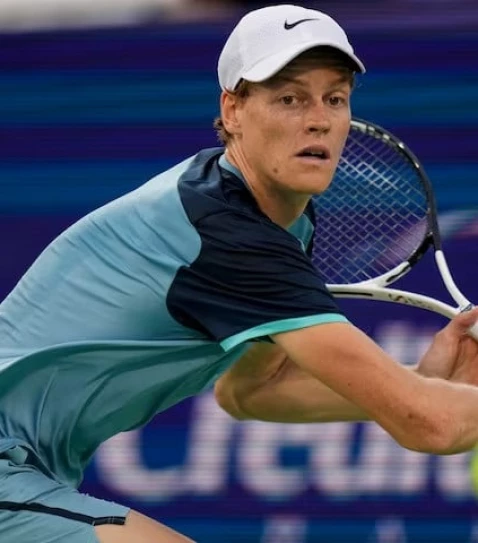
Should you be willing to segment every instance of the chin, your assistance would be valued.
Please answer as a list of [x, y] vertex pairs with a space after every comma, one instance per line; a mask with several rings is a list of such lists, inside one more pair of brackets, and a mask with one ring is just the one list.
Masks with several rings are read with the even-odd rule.
[[298, 194], [309, 195], [321, 194], [323, 192], [331, 185], [334, 171], [319, 169], [316, 168], [305, 171], [301, 171], [296, 169], [282, 172], [282, 175], [276, 177], [276, 183], [284, 189]]
[[328, 176], [318, 180], [316, 175], [314, 179], [309, 179], [308, 182], [303, 184], [303, 188], [302, 192], [314, 195], [320, 194], [327, 190], [331, 184], [333, 178]]

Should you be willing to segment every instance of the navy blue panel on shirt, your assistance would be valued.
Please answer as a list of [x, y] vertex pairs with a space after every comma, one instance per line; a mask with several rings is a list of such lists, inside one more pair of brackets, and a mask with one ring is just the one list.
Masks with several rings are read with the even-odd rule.
[[178, 188], [181, 200], [189, 219], [201, 237], [201, 248], [198, 258], [189, 266], [180, 268], [169, 290], [167, 304], [170, 314], [181, 324], [199, 330], [215, 340], [220, 341], [253, 328], [276, 321], [313, 316], [320, 314], [342, 314], [302, 247], [301, 241], [273, 222], [262, 213], [243, 180], [217, 165], [221, 150], [201, 152], [180, 179]]

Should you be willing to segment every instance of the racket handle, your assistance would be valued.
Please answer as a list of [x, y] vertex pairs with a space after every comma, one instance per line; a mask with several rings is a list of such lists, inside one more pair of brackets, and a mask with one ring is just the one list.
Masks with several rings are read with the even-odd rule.
[[478, 341], [478, 322], [475, 323], [475, 324], [468, 329], [468, 334], [476, 340]]

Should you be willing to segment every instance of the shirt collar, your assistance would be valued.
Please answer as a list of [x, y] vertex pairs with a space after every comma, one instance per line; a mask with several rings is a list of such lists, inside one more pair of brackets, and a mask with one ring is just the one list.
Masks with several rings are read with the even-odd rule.
[[230, 163], [226, 157], [225, 153], [223, 153], [219, 158], [219, 165], [226, 170], [233, 174], [240, 179], [247, 185], [246, 181], [240, 170]]

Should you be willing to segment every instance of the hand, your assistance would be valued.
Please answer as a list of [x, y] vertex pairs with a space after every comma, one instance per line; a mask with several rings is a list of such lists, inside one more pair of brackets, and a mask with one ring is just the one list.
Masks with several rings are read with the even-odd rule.
[[467, 333], [469, 328], [478, 321], [478, 307], [470, 311], [462, 313], [451, 320], [449, 324], [437, 333], [431, 345], [419, 363], [417, 372], [427, 377], [437, 377], [457, 382], [466, 383], [478, 386], [478, 343]]

